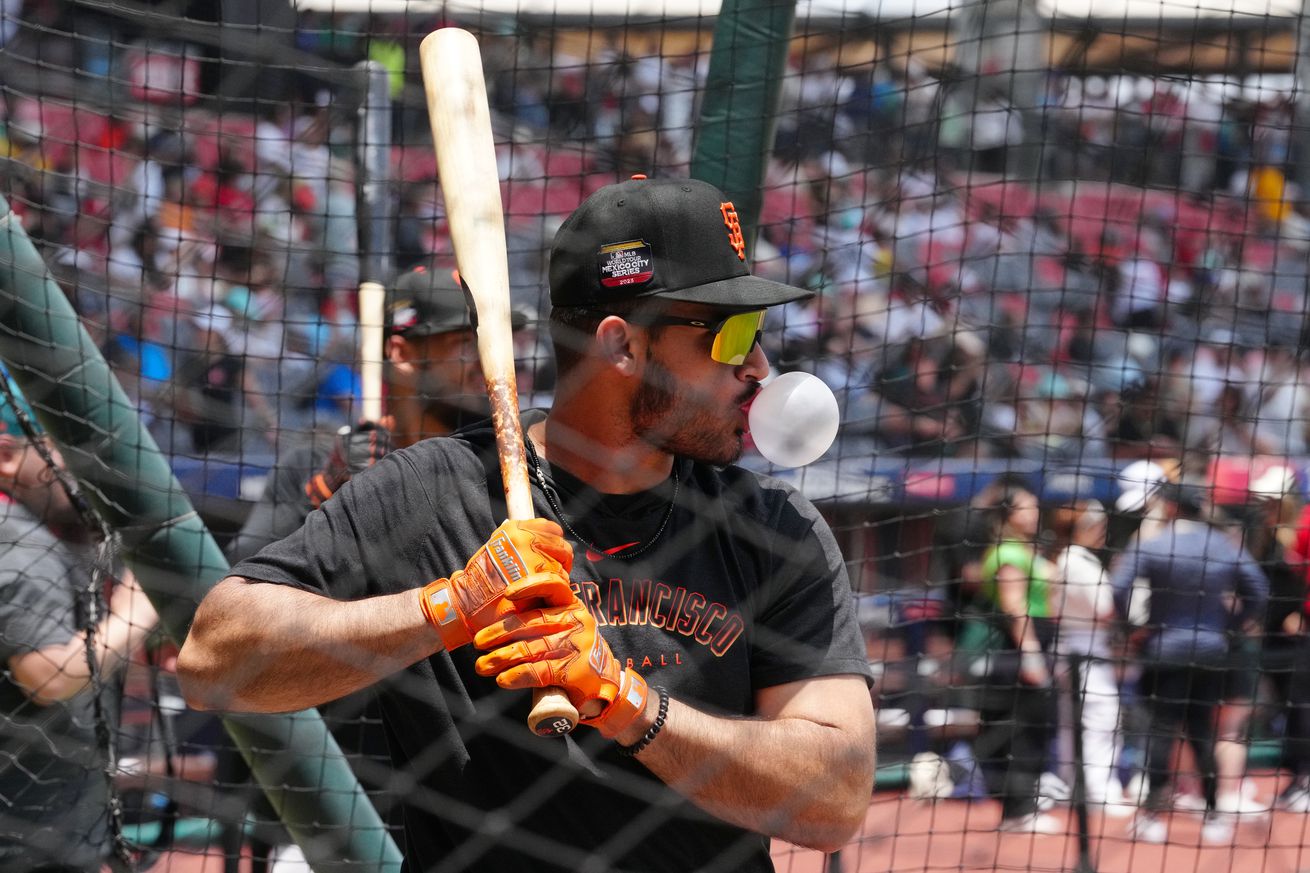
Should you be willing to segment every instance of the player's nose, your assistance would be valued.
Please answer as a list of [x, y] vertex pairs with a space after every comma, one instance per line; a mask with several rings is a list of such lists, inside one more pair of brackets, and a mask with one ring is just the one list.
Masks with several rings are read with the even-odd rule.
[[744, 381], [762, 381], [769, 373], [769, 365], [768, 358], [760, 342], [756, 341], [744, 362], [737, 367], [737, 377]]

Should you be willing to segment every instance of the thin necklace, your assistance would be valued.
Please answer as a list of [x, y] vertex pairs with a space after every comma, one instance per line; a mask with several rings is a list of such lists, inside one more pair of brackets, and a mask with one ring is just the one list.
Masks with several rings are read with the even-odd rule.
[[672, 470], [674, 487], [667, 509], [657, 531], [644, 545], [634, 551], [611, 553], [600, 548], [578, 532], [569, 522], [562, 510], [555, 489], [548, 481], [544, 474], [540, 459], [531, 440], [526, 438], [525, 445], [533, 461], [535, 475], [550, 507], [557, 516], [565, 529], [578, 541], [588, 548], [591, 552], [622, 560], [630, 560], [646, 552], [658, 541], [668, 525], [674, 510], [680, 486], [680, 482], [676, 462]]

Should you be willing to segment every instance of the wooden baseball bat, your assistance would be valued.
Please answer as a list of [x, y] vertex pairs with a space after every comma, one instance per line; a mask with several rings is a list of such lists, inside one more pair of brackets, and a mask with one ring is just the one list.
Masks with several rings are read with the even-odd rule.
[[[473, 34], [459, 28], [442, 28], [427, 35], [420, 44], [420, 59], [442, 191], [458, 269], [470, 293], [477, 318], [478, 350], [489, 397], [509, 519], [516, 520], [534, 517], [515, 378], [506, 238], [498, 172], [479, 46]], [[565, 694], [555, 688], [538, 691], [527, 723], [534, 732], [547, 737], [567, 733], [575, 727], [579, 716]]]
[[383, 371], [384, 349], [385, 293], [383, 285], [375, 281], [360, 282], [358, 293], [360, 333], [360, 357], [362, 392], [362, 417], [372, 422], [380, 421], [383, 410]]
[[390, 278], [392, 242], [391, 226], [394, 210], [388, 190], [391, 112], [388, 72], [377, 61], [364, 61], [357, 67], [365, 80], [365, 98], [360, 114], [363, 135], [358, 147], [358, 164], [361, 187], [361, 208], [358, 223], [361, 248], [361, 280], [358, 291], [360, 338], [360, 363], [362, 387], [362, 418], [379, 423], [383, 412], [385, 289], [383, 285]]

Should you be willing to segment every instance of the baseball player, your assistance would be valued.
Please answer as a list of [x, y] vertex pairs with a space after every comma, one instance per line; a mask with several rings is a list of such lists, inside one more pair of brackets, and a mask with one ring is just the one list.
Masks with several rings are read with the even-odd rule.
[[[389, 410], [380, 423], [367, 421], [341, 427], [330, 442], [309, 442], [288, 452], [279, 462], [240, 531], [225, 547], [228, 558], [233, 564], [297, 530], [308, 516], [353, 476], [372, 465], [395, 447], [406, 447], [426, 437], [440, 436], [487, 417], [488, 405], [476, 351], [476, 336], [466, 297], [453, 271], [418, 267], [401, 275], [388, 291], [386, 302], [386, 389]], [[352, 761], [359, 761], [355, 771], [390, 825], [397, 819], [394, 803], [394, 779], [374, 763], [388, 758], [385, 736], [379, 725], [377, 697], [370, 687], [322, 706], [322, 713], [339, 745]], [[244, 759], [232, 748], [220, 755], [219, 775], [230, 787], [244, 783], [249, 775]], [[244, 834], [232, 829], [224, 852], [236, 858]], [[251, 852], [260, 859], [273, 849], [252, 839]], [[262, 811], [265, 799], [252, 787], [252, 803]], [[513, 328], [520, 329], [527, 321], [517, 310], [512, 317]]]
[[[747, 406], [769, 366], [757, 340], [766, 310], [807, 293], [750, 275], [737, 211], [719, 190], [698, 181], [635, 179], [595, 192], [562, 224], [551, 251], [550, 278], [557, 384], [553, 408], [524, 414], [537, 520], [507, 522], [490, 424], [392, 453], [347, 483], [293, 534], [237, 566], [201, 603], [178, 667], [189, 702], [211, 710], [282, 711], [314, 706], [384, 679], [381, 705], [394, 765], [415, 785], [405, 798], [406, 862], [409, 870], [771, 870], [770, 837], [829, 851], [846, 844], [864, 819], [873, 782], [875, 751], [868, 662], [842, 557], [823, 518], [792, 487], [733, 465], [742, 450]], [[534, 688], [562, 688], [583, 715], [582, 727], [563, 740], [537, 739], [523, 725]]]
[[[234, 564], [298, 529], [307, 516], [350, 478], [395, 448], [404, 448], [426, 437], [444, 436], [465, 425], [486, 418], [488, 406], [476, 349], [476, 335], [465, 296], [453, 271], [418, 267], [400, 276], [386, 295], [386, 380], [387, 412], [382, 421], [343, 426], [329, 443], [306, 443], [279, 460], [261, 498], [225, 551]], [[524, 314], [515, 310], [511, 317], [515, 331], [527, 324]]]

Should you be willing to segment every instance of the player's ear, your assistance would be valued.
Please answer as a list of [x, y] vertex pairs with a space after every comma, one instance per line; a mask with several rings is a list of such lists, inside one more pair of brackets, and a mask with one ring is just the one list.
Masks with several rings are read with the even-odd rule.
[[13, 479], [17, 472], [22, 460], [22, 456], [27, 443], [7, 434], [0, 434], [0, 479]]
[[414, 369], [414, 352], [413, 347], [409, 342], [399, 335], [392, 335], [386, 339], [385, 352], [386, 359], [390, 366], [403, 372]]
[[617, 369], [626, 375], [636, 375], [635, 360], [638, 352], [644, 343], [645, 333], [621, 317], [612, 315], [602, 319], [596, 330], [596, 354], [603, 364]]

